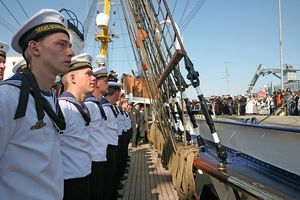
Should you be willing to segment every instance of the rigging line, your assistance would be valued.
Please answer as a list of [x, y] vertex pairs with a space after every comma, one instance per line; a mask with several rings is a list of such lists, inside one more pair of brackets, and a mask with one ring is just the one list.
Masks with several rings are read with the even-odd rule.
[[0, 25], [1, 25], [5, 28], [12, 33], [16, 32], [15, 31], [10, 29], [10, 27], [8, 27], [1, 19], [0, 21]]
[[[130, 56], [129, 50], [127, 49], [132, 48], [133, 48], [132, 44], [131, 46], [126, 46], [125, 38], [125, 34], [123, 34], [122, 41], [122, 42], [124, 46], [123, 48], [125, 48], [127, 53], [124, 54], [124, 51], [122, 54], [123, 60], [122, 65], [124, 70], [124, 62], [126, 61], [128, 66], [129, 66], [132, 71], [132, 69], [130, 63], [129, 54]], [[122, 21], [123, 23], [123, 20], [125, 20], [124, 16], [122, 20], [121, 22], [120, 18], [121, 20], [121, 17], [119, 13], [120, 8], [118, 5], [116, 8], [116, 14], [115, 18], [119, 19], [118, 22], [121, 32], [122, 33], [124, 33], [123, 26]], [[120, 34], [117, 35], [120, 36]], [[119, 47], [114, 47], [117, 48]], [[122, 10], [121, 12], [123, 12]], [[119, 48], [121, 48], [120, 46]], [[120, 4], [120, 1], [119, 2]]]
[[[144, 13], [140, 13], [143, 15], [144, 23], [144, 27], [148, 28], [145, 26], [147, 25], [148, 26], [150, 25], [145, 21], [149, 20], [149, 16], [144, 16]], [[149, 44], [152, 48], [151, 44], [147, 43], [143, 43], [145, 44], [144, 48], [145, 46], [145, 52], [148, 56], [149, 54], [149, 46], [148, 46]], [[151, 56], [148, 57], [148, 60], [146, 55], [145, 60], [146, 58], [149, 62], [149, 64], [153, 65], [154, 61], [153, 62], [153, 57]], [[145, 8], [147, 11], [147, 8], [145, 6], [147, 5], [143, 4], [144, 5], [139, 7], [141, 7], [141, 11], [145, 12]], [[149, 33], [149, 32], [147, 33], [149, 37], [150, 36]], [[148, 37], [149, 38], [149, 42], [151, 43], [150, 38]], [[145, 22], [147, 23], [146, 25], [145, 23]]]
[[174, 9], [173, 7], [172, 15], [173, 15], [177, 5], [177, 2], [179, 1], [175, 0]]
[[10, 14], [12, 16], [19, 26], [21, 26], [21, 25], [13, 14], [10, 10], [2, 0], [0, 0], [2, 4]]
[[[151, 48], [152, 49], [147, 48], [147, 53], [149, 58], [150, 58], [152, 65], [156, 66], [160, 68], [159, 66], [161, 65], [157, 57], [158, 56], [152, 55], [154, 54], [150, 52], [155, 52], [159, 55], [160, 55], [160, 48], [157, 44], [153, 38], [153, 40], [152, 42], [151, 37], [154, 38], [156, 36], [153, 36], [153, 32], [149, 32], [147, 33], [149, 37], [148, 44]], [[146, 22], [148, 26], [151, 26], [151, 21], [149, 17], [144, 17], [145, 21], [145, 24]], [[144, 13], [150, 13], [146, 11], [148, 10], [144, 10]], [[161, 72], [156, 72], [156, 74], [160, 74], [162, 72], [160, 71]], [[159, 6], [159, 11], [161, 11], [161, 6]], [[154, 46], [155, 47], [156, 47], [156, 51], [155, 50]], [[148, 29], [150, 29], [149, 27]], [[154, 45], [153, 44], [154, 42]]]
[[18, 3], [25, 15], [26, 15], [27, 19], [29, 19], [29, 17], [21, 3], [20, 4], [19, 0], [17, 0]]
[[7, 22], [7, 20], [3, 19], [5, 18], [0, 17], [0, 20], [9, 28], [13, 31], [17, 30], [16, 29], [14, 26]]
[[[145, 61], [146, 61], [146, 65], [147, 64], [153, 65], [153, 62], [150, 62], [150, 61], [147, 56], [148, 54], [147, 50], [144, 48], [140, 48], [142, 49], [136, 49], [136, 51], [140, 59], [140, 60]], [[151, 77], [152, 77], [150, 81], [153, 82], [154, 82], [158, 79], [155, 79], [153, 75], [154, 73], [153, 72], [151, 73]], [[153, 97], [157, 95], [158, 93], [156, 86], [153, 91], [155, 91], [155, 93], [152, 93], [152, 95]], [[131, 28], [136, 30], [133, 30], [134, 33], [137, 34], [137, 27], [133, 27]], [[136, 19], [134, 20], [132, 19], [133, 25], [135, 20], [135, 23], [136, 21]], [[152, 69], [151, 66], [149, 69], [152, 71]], [[157, 84], [153, 84], [151, 85], [155, 85]], [[131, 17], [133, 17], [132, 14]], [[149, 58], [152, 59], [152, 58], [153, 57]], [[132, 36], [132, 31], [131, 33]], [[133, 41], [135, 40], [130, 40]]]
[[202, 7], [204, 4], [206, 0], [203, 0], [200, 5], [199, 3], [198, 6], [195, 10], [190, 16], [188, 20], [189, 21], [187, 21], [183, 24], [181, 29], [182, 29], [183, 32], [184, 30], [187, 26], [192, 20], [198, 12]]
[[[160, 6], [161, 2], [161, 0], [158, 1], [158, 6]], [[158, 17], [159, 13], [159, 9], [158, 12], [156, 14]]]
[[[126, 43], [125, 38], [127, 34], [128, 39], [129, 38], [128, 31], [126, 35], [125, 36], [124, 31], [123, 24], [124, 22], [120, 20], [119, 23], [120, 29], [123, 36], [122, 38], [122, 42], [125, 47]], [[125, 52], [126, 50], [125, 56], [127, 59], [127, 63], [130, 69], [131, 71], [132, 69], [132, 68], [129, 61], [129, 55], [130, 53], [127, 47], [126, 49]], [[120, 19], [120, 14], [121, 13], [117, 12], [117, 15]], [[120, 7], [118, 6], [117, 8], [119, 12], [120, 9]], [[133, 48], [133, 46], [130, 42], [130, 47]], [[137, 62], [136, 57], [134, 60], [136, 64]], [[123, 16], [123, 19], [125, 20], [127, 19]], [[123, 10], [120, 11], [121, 12], [123, 13]], [[120, 3], [121, 0], [119, 0]], [[126, 14], [122, 14], [124, 15]]]
[[179, 26], [180, 26], [186, 11], [190, 0], [188, 0], [186, 3], [186, 4], [184, 8], [184, 10], [179, 22]]
[[[147, 53], [147, 55], [149, 59], [151, 65], [156, 66], [162, 65], [160, 64], [162, 63], [158, 61], [156, 56], [152, 55], [154, 54], [150, 52], [157, 52], [159, 56], [160, 49], [157, 45], [157, 51], [154, 50], [152, 41], [150, 36], [152, 36], [152, 32], [148, 32], [149, 37], [149, 41], [147, 42], [148, 44], [149, 45], [145, 46]], [[147, 24], [148, 25], [152, 23], [148, 21], [150, 20], [149, 16], [145, 17], [142, 18], [146, 19], [145, 21]], [[148, 13], [150, 12], [146, 12], [147, 8], [145, 6], [145, 12]], [[159, 11], [161, 11], [161, 7], [159, 5]], [[155, 74], [157, 75], [158, 73], [156, 72]], [[152, 8], [151, 5], [150, 7]], [[155, 41], [154, 39], [153, 42]], [[156, 15], [155, 17], [157, 17]], [[150, 50], [149, 48], [150, 46]]]
[[181, 26], [181, 30], [186, 24], [187, 22], [188, 24], [193, 17], [199, 10], [203, 4], [204, 0], [201, 1], [197, 2], [197, 3], [193, 8], [191, 12], [189, 14], [185, 20], [181, 25], [180, 28]]
[[[154, 44], [156, 44], [157, 51], [154, 51], [153, 49], [153, 45], [149, 45], [152, 47], [152, 52], [156, 52], [158, 57], [160, 57], [161, 61], [158, 61], [156, 56], [153, 58], [156, 58], [156, 64], [153, 65], [157, 66], [161, 66], [159, 65], [164, 64], [166, 63], [161, 63], [166, 60], [165, 59], [169, 58], [166, 55], [164, 50], [162, 50], [160, 46], [157, 46], [157, 42], [154, 38], [153, 40]], [[159, 12], [161, 12], [163, 16], [163, 13], [161, 6], [162, 5], [158, 6]], [[158, 27], [161, 33], [162, 32], [163, 32], [160, 25], [159, 27], [158, 25]], [[165, 39], [163, 36], [162, 38], [164, 42], [165, 43], [166, 43]], [[158, 23], [158, 19], [157, 16], [153, 16], [156, 18], [156, 19]], [[152, 35], [152, 32], [150, 32], [150, 35]], [[155, 36], [153, 36], [151, 37], [155, 38]], [[152, 8], [152, 5], [149, 6]], [[160, 69], [161, 71], [161, 67], [159, 67]], [[149, 40], [150, 42], [152, 41], [150, 40]], [[151, 52], [150, 55], [152, 55]], [[151, 5], [151, 2], [150, 3]]]
[[[133, 53], [136, 64], [136, 67], [138, 67], [137, 65], [138, 61], [137, 56], [138, 56], [137, 54], [137, 50], [135, 46], [133, 44], [133, 31], [130, 25], [129, 19], [127, 18], [131, 17], [127, 15], [130, 15], [126, 13], [126, 7], [125, 3], [121, 0], [120, 0], [122, 11], [123, 14], [125, 18], [125, 24], [127, 28], [128, 32], [128, 35], [130, 43], [133, 47], [132, 49], [132, 53]], [[132, 70], [132, 69], [131, 65], [129, 65], [131, 70]], [[127, 9], [129, 9], [128, 7]]]
[[183, 23], [180, 24], [180, 27], [184, 26], [184, 24], [188, 21], [198, 8], [200, 4], [201, 5], [202, 4], [204, 0], [200, 0], [202, 1], [198, 1], [195, 6], [193, 6], [192, 10], [191, 10], [183, 22]]
[[[127, 20], [126, 19], [126, 24], [129, 30], [129, 35], [131, 39], [130, 42], [131, 40], [131, 44], [134, 40], [133, 33], [135, 31], [131, 30], [134, 28], [132, 27], [130, 27], [128, 22], [128, 18], [133, 16], [127, 16], [131, 14], [125, 12], [125, 7], [123, 2], [121, 1], [123, 3], [122, 5], [123, 11]], [[136, 47], [135, 45], [134, 48], [134, 55], [137, 56], [141, 57], [142, 56], [138, 53], [140, 53]], [[146, 78], [147, 86], [149, 89], [150, 87], [150, 85], [149, 81], [152, 81], [147, 79]], [[155, 97], [152, 95], [155, 95], [151, 92], [150, 92], [150, 96]], [[156, 103], [154, 101], [154, 107]], [[130, 24], [133, 25], [133, 23]], [[152, 90], [148, 90], [150, 91]]]
[[[168, 42], [166, 38], [163, 33], [162, 38], [162, 39], [164, 43], [165, 48], [166, 49], [162, 50], [164, 56], [164, 60], [169, 60], [167, 59], [172, 57], [172, 54], [169, 48], [168, 47], [169, 45], [168, 43], [169, 39]], [[166, 28], [166, 34], [170, 35], [169, 36], [168, 38], [172, 38], [171, 34], [170, 29], [170, 27], [173, 28], [174, 30], [174, 27], [172, 25], [169, 27], [166, 22], [165, 24], [164, 22], [164, 28]], [[161, 32], [165, 31], [161, 29], [161, 26], [158, 26], [159, 31]], [[164, 15], [163, 11], [161, 7], [158, 7], [162, 10], [160, 10], [162, 14], [163, 15]], [[158, 19], [156, 16], [156, 20], [158, 21]], [[165, 14], [168, 15], [168, 14], [169, 13]], [[164, 19], [166, 19], [165, 17]], [[174, 44], [174, 41], [173, 42]]]
[[97, 0], [92, 0], [92, 2], [90, 6], [87, 10], [87, 14], [85, 18], [84, 25], [84, 45], [85, 47], [85, 43], [87, 36], [87, 34], [89, 30], [91, 23], [93, 19], [94, 14], [97, 6]]
[[111, 59], [109, 60], [110, 64], [112, 62], [125, 62], [125, 61], [129, 63], [132, 62], [136, 61], [133, 59], [119, 59], [117, 60]]
[[117, 46], [115, 47], [114, 45], [114, 49], [124, 49], [125, 48], [126, 49], [134, 47], [131, 45], [127, 45], [129, 46]]

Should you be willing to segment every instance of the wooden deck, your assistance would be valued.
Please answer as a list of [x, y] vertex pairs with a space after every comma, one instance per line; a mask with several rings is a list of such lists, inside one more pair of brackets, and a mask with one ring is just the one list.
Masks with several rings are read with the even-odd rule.
[[119, 193], [123, 194], [123, 199], [126, 200], [174, 200], [178, 199], [177, 194], [173, 186], [172, 182], [172, 178], [170, 172], [162, 167], [160, 159], [157, 155], [156, 151], [148, 144], [144, 144], [136, 148], [133, 148], [130, 153], [131, 159], [129, 171], [127, 179], [123, 181], [124, 187]]

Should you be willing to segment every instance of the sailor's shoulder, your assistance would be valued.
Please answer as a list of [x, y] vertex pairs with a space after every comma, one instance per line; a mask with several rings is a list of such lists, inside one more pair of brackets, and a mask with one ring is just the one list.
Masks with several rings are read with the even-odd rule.
[[14, 88], [19, 89], [21, 85], [21, 80], [15, 80], [10, 79], [6, 80], [0, 81], [0, 89], [2, 90], [6, 88]]
[[61, 109], [64, 113], [69, 111], [71, 112], [76, 111], [74, 112], [78, 112], [77, 108], [75, 107], [73, 103], [65, 99], [58, 98], [58, 101]]
[[5, 84], [1, 82], [0, 85], [0, 101], [13, 101], [18, 99], [19, 98], [20, 90], [18, 86], [13, 84]]
[[91, 101], [87, 101], [83, 104], [85, 104], [90, 114], [91, 118], [94, 118], [95, 120], [95, 117], [98, 118], [98, 116], [100, 112], [99, 113], [99, 108], [97, 104], [97, 103]]
[[87, 109], [93, 108], [93, 109], [98, 107], [98, 106], [95, 102], [91, 101], [85, 101], [84, 104], [89, 108]]

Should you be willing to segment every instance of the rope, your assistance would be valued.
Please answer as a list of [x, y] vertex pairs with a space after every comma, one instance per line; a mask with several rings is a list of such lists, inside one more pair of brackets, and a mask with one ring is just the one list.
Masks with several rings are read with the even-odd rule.
[[172, 172], [173, 183], [177, 192], [179, 199], [193, 199], [194, 196], [195, 198], [196, 193], [194, 176], [193, 171], [193, 161], [196, 155], [194, 154], [198, 152], [198, 149], [192, 148], [182, 147], [178, 147], [178, 151], [177, 154], [173, 156], [172, 162], [173, 162], [170, 168]]
[[171, 137], [168, 137], [163, 146], [163, 149], [161, 159], [162, 164], [165, 169], [168, 169], [168, 165], [171, 159], [171, 158], [175, 151], [174, 150], [173, 145], [172, 147], [172, 142], [170, 138]]

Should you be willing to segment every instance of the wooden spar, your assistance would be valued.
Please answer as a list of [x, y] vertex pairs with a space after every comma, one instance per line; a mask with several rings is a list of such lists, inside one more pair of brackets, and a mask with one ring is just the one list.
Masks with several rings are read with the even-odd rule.
[[200, 157], [194, 160], [194, 166], [198, 169], [200, 169], [217, 179], [225, 183], [227, 183], [227, 180], [229, 176], [224, 173], [224, 172], [219, 170], [219, 169], [216, 165], [216, 164], [210, 161], [206, 160], [201, 157]]
[[161, 88], [162, 84], [166, 78], [173, 70], [184, 56], [185, 54], [185, 52], [179, 49], [180, 50], [176, 50], [171, 59], [167, 67], [166, 68], [163, 72], [161, 77], [158, 82], [157, 87], [157, 88]]

